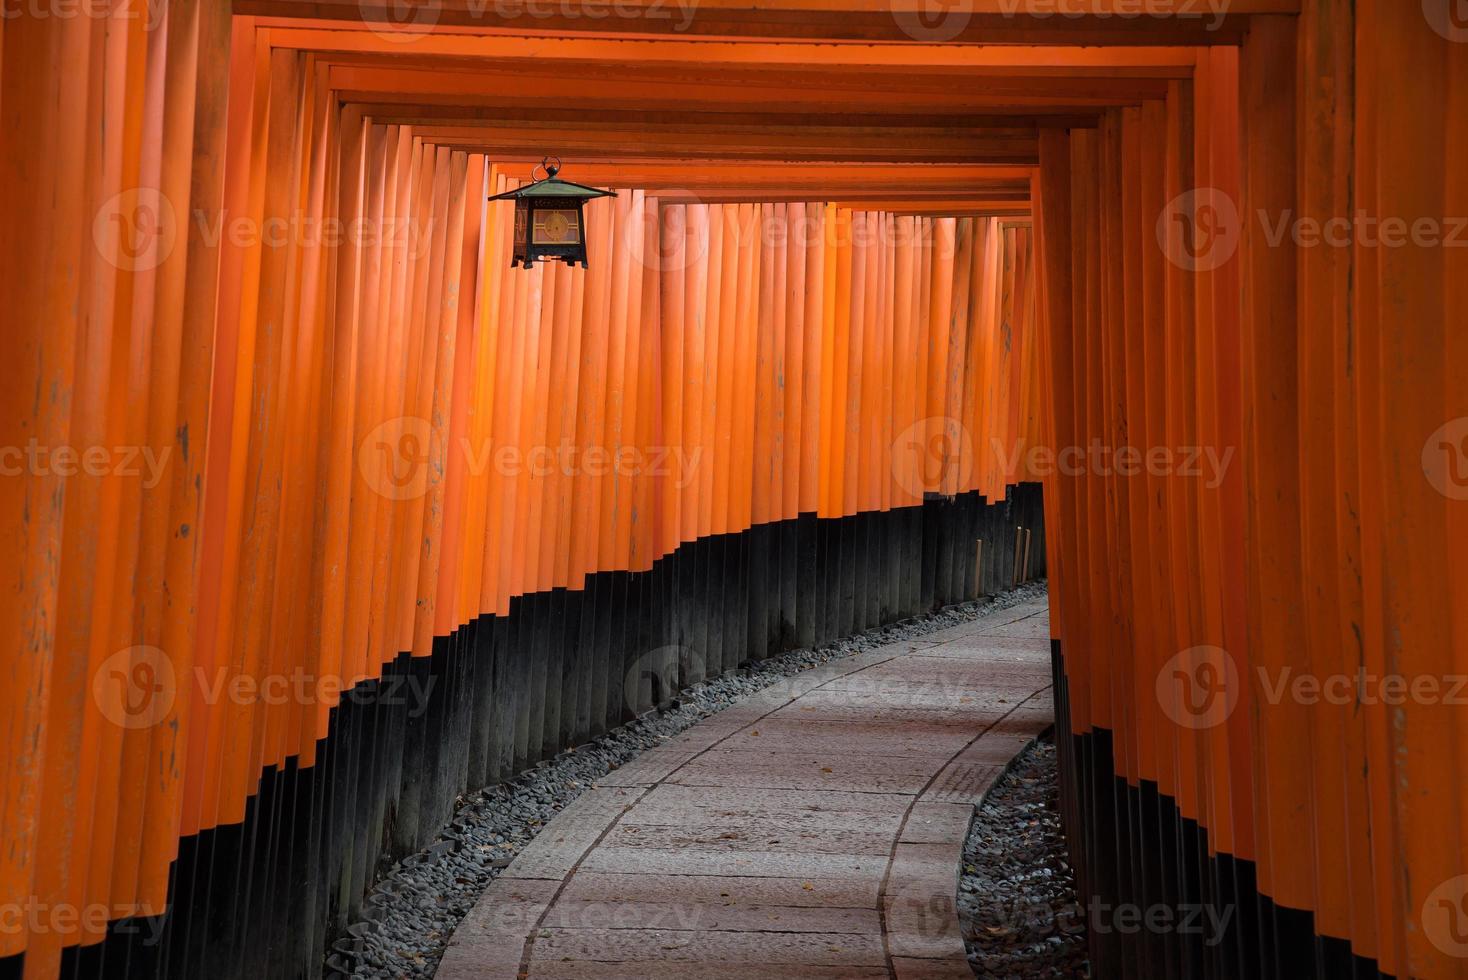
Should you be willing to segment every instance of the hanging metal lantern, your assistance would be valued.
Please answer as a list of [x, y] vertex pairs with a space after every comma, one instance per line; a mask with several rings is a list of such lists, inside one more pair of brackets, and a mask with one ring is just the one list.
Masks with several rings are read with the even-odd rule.
[[[613, 191], [598, 189], [559, 179], [560, 159], [553, 166], [546, 157], [531, 173], [532, 182], [517, 189], [489, 197], [490, 201], [509, 199], [515, 201], [515, 219], [511, 268], [521, 264], [528, 269], [537, 261], [556, 259], [573, 266], [579, 263], [583, 268], [588, 267], [583, 206], [586, 200], [615, 195]], [[544, 170], [544, 178], [536, 179], [536, 172]]]

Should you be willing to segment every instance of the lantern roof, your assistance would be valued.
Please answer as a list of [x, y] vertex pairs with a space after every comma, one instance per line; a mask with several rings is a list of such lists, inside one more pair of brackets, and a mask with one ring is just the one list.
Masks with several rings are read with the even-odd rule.
[[488, 200], [515, 199], [531, 197], [560, 198], [586, 200], [608, 196], [616, 196], [614, 191], [595, 188], [551, 176], [544, 179], [527, 184], [513, 190], [489, 197]]

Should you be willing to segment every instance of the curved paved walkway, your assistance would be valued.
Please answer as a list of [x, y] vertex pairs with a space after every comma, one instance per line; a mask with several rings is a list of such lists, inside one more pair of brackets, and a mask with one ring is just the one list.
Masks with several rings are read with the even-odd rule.
[[599, 782], [553, 820], [492, 885], [457, 930], [436, 975], [441, 980], [523, 976], [538, 980], [620, 978], [882, 977], [971, 980], [956, 914], [956, 875], [973, 806], [1011, 758], [1052, 721], [1047, 605], [1041, 599], [956, 627], [833, 662], [786, 680], [700, 723]]

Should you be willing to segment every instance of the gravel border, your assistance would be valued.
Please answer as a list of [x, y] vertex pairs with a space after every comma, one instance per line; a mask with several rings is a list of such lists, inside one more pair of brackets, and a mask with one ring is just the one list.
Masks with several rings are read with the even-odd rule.
[[324, 966], [324, 977], [397, 978], [431, 978], [454, 930], [491, 882], [552, 818], [602, 777], [695, 724], [782, 679], [836, 659], [950, 628], [1046, 594], [1048, 585], [1042, 579], [994, 597], [954, 605], [927, 616], [874, 629], [813, 650], [798, 650], [781, 654], [685, 690], [668, 708], [651, 712], [588, 743], [568, 750], [509, 781], [479, 791], [456, 803], [456, 816], [434, 844], [396, 864], [365, 898], [361, 919], [348, 927], [348, 934], [335, 942]]
[[1087, 977], [1089, 973], [1085, 915], [1077, 900], [1074, 878], [1060, 821], [1056, 754], [1052, 728], [1019, 754], [977, 807], [965, 845], [958, 895], [959, 916], [970, 963], [977, 977], [1010, 980]]

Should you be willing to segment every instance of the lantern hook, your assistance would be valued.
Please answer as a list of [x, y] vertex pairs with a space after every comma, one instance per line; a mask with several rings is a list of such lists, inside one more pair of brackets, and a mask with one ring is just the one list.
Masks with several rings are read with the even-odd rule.
[[[532, 169], [532, 182], [537, 182], [541, 180], [554, 178], [561, 168], [562, 161], [559, 157], [555, 157], [556, 162], [553, 165], [548, 162], [552, 157], [546, 157]], [[545, 177], [540, 179], [535, 175], [539, 171], [544, 171]]]

